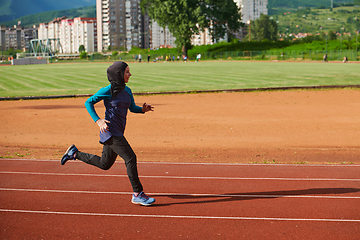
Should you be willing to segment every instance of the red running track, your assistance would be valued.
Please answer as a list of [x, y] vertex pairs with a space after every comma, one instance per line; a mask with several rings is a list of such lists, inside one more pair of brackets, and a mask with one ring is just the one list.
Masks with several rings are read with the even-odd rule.
[[77, 161], [61, 166], [59, 161], [46, 160], [0, 159], [0, 239], [100, 239], [136, 239], [151, 238], [174, 239], [343, 239], [360, 239], [360, 165], [258, 165], [212, 164], [138, 163], [139, 173], [146, 192], [157, 199], [152, 207], [144, 207], [130, 203], [131, 189], [126, 173], [125, 167], [120, 160], [107, 172]]

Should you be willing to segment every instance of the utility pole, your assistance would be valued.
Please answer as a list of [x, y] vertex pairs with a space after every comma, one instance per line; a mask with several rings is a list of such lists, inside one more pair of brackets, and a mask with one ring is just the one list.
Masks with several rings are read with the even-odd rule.
[[326, 17], [325, 21], [326, 27], [326, 55], [327, 53], [327, 49], [328, 35], [327, 23], [328, 19], [328, 10], [326, 7]]
[[356, 41], [355, 48], [355, 61], [357, 61], [357, 55], [358, 47], [357, 49], [358, 39], [358, 33], [359, 33], [356, 28], [355, 22], [354, 20], [357, 20], [357, 16], [355, 14], [355, 7], [358, 7], [354, 5], [353, 12], [354, 12], [354, 16], [353, 22], [355, 26], [354, 28], [355, 30]]
[[[251, 41], [251, 15], [249, 15], [249, 41]], [[256, 17], [256, 13], [255, 8], [256, 10], [255, 4], [255, 0], [253, 0], [253, 17], [255, 21]]]
[[357, 50], [358, 38], [358, 32], [354, 33], [356, 34], [356, 44], [355, 57], [356, 57], [355, 61], [357, 61], [357, 54], [358, 48]]
[[249, 22], [248, 20], [249, 24], [249, 41], [251, 41], [251, 24], [250, 15], [249, 17]]
[[342, 42], [342, 19], [341, 21], [342, 15], [342, 5], [340, 5], [340, 53], [342, 51], [342, 47], [341, 42], [342, 44], [341, 40]]

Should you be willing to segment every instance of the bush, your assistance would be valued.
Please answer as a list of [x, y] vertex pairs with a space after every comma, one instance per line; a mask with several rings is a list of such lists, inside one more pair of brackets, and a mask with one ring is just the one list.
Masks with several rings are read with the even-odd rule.
[[87, 57], [87, 53], [85, 52], [83, 52], [79, 55], [80, 59], [86, 59]]

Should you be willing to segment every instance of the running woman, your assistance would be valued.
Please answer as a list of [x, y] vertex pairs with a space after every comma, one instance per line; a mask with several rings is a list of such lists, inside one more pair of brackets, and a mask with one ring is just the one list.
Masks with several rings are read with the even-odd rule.
[[[137, 113], [144, 113], [149, 111], [153, 111], [153, 107], [149, 104], [144, 103], [142, 107], [136, 105], [130, 88], [126, 86], [131, 75], [129, 67], [125, 62], [114, 62], [107, 70], [107, 76], [110, 83], [107, 87], [102, 88], [85, 102], [85, 106], [90, 115], [100, 128], [100, 142], [103, 146], [102, 156], [81, 152], [77, 149], [75, 145], [71, 145], [64, 154], [61, 160], [62, 166], [69, 160], [80, 160], [88, 164], [93, 165], [104, 170], [109, 170], [114, 163], [118, 155], [124, 159], [128, 176], [134, 192], [132, 196], [131, 203], [148, 206], [154, 203], [155, 199], [148, 196], [143, 192], [143, 187], [138, 177], [137, 162], [136, 155], [124, 136], [124, 132], [126, 124], [126, 120], [128, 109], [132, 112]], [[103, 99], [105, 107], [105, 119], [101, 119], [95, 111], [94, 105]]]

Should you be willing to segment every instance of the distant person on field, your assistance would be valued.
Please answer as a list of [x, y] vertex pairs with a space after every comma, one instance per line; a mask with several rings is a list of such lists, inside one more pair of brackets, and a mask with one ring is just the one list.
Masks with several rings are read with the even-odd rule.
[[347, 63], [348, 62], [348, 58], [345, 56], [344, 55], [343, 62], [343, 63]]
[[327, 55], [326, 53], [323, 57], [323, 62], [327, 62], [328, 60], [327, 59]]
[[[135, 113], [145, 113], [149, 111], [153, 111], [153, 107], [149, 104], [144, 103], [141, 107], [136, 105], [134, 99], [131, 89], [126, 86], [131, 75], [129, 67], [125, 62], [118, 61], [112, 64], [107, 70], [107, 76], [110, 83], [109, 85], [99, 90], [85, 102], [85, 106], [91, 117], [99, 127], [100, 133], [100, 142], [103, 146], [102, 156], [99, 156], [79, 151], [74, 144], [69, 147], [61, 159], [61, 165], [63, 165], [68, 161], [77, 159], [104, 170], [110, 169], [116, 161], [117, 155], [124, 159], [128, 175], [133, 191], [131, 202], [135, 204], [139, 204], [147, 206], [155, 202], [155, 199], [147, 196], [143, 191], [143, 187], [138, 177], [137, 162], [137, 158], [133, 150], [124, 136], [128, 110]], [[96, 112], [94, 105], [103, 100], [105, 107], [105, 116], [102, 120]], [[141, 130], [146, 132], [146, 127]]]
[[138, 55], [139, 63], [141, 63], [142, 57], [142, 55], [140, 54]]
[[147, 57], [147, 61], [149, 64], [150, 59], [150, 55], [148, 55]]

